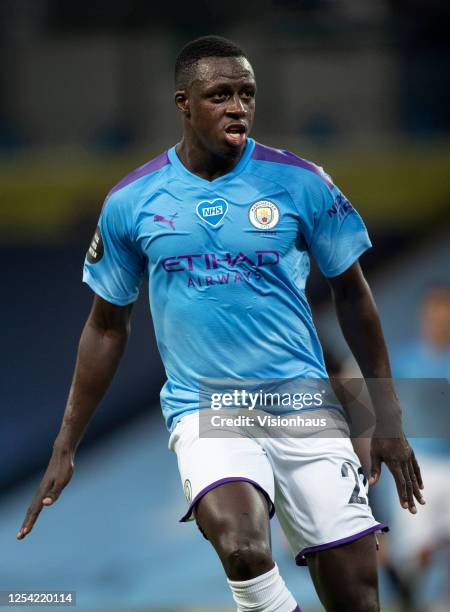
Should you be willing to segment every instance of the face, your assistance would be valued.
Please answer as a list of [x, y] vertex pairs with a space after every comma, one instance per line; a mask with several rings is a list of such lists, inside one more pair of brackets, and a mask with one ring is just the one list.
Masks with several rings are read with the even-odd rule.
[[176, 92], [176, 104], [185, 117], [185, 135], [194, 138], [202, 147], [215, 154], [236, 156], [244, 149], [253, 122], [255, 107], [256, 84], [251, 64], [244, 58], [212, 58], [201, 59], [196, 66], [195, 77], [187, 89]]
[[450, 345], [450, 290], [444, 289], [437, 289], [429, 294], [423, 305], [422, 312], [422, 330], [424, 335], [430, 342], [438, 347], [444, 348]]

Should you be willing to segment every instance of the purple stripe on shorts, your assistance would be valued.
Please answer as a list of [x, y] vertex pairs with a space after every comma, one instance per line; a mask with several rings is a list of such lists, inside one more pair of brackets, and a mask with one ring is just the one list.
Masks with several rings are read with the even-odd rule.
[[320, 177], [331, 190], [333, 188], [333, 184], [331, 180], [318, 166], [311, 162], [301, 158], [288, 151], [273, 148], [256, 143], [252, 156], [252, 159], [296, 166], [311, 171]]
[[272, 518], [275, 513], [275, 507], [267, 492], [256, 482], [248, 478], [235, 476], [237, 477], [230, 477], [221, 479], [212, 483], [200, 491], [195, 497], [190, 504], [187, 512], [180, 520], [180, 522], [185, 522], [189, 520], [195, 506], [206, 493], [215, 488], [225, 483], [241, 481], [250, 483], [263, 493], [267, 500], [270, 508], [269, 517]]
[[166, 151], [157, 157], [144, 164], [126, 176], [112, 188], [108, 195], [109, 196], [131, 183], [146, 175], [159, 170], [170, 163], [167, 153]]
[[356, 534], [331, 542], [320, 545], [305, 548], [296, 555], [295, 560], [297, 565], [307, 565], [305, 555], [314, 552], [318, 552], [343, 545], [360, 539], [369, 534], [374, 532], [381, 531], [385, 532], [389, 531], [389, 526], [380, 523]]

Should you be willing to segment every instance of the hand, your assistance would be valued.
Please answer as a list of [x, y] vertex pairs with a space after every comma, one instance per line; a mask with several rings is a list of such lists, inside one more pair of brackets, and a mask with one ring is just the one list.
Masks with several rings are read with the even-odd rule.
[[48, 467], [30, 506], [29, 507], [22, 525], [17, 535], [17, 540], [22, 540], [32, 529], [43, 507], [52, 505], [57, 500], [65, 486], [67, 485], [72, 477], [74, 468], [73, 457], [73, 453], [54, 449]]
[[395, 481], [400, 502], [403, 508], [407, 509], [413, 514], [417, 513], [414, 498], [421, 504], [426, 504], [421, 491], [424, 488], [419, 466], [412, 450], [403, 432], [402, 432], [398, 438], [381, 438], [373, 437], [371, 443], [371, 459], [372, 463], [371, 476], [369, 480], [369, 485], [374, 485], [379, 481], [381, 473], [381, 463], [385, 462], [393, 476]]

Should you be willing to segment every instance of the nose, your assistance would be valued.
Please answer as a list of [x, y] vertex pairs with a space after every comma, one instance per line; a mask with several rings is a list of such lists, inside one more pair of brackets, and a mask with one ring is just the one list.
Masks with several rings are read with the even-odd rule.
[[246, 115], [246, 109], [239, 95], [237, 94], [230, 98], [230, 102], [227, 108], [227, 114], [236, 117], [242, 117]]

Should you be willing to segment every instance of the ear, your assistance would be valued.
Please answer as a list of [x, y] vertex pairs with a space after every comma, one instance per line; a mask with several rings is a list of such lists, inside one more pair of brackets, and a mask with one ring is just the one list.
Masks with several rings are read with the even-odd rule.
[[181, 112], [188, 118], [190, 117], [189, 100], [187, 93], [185, 89], [181, 90], [177, 90], [175, 93], [175, 103], [179, 111]]

